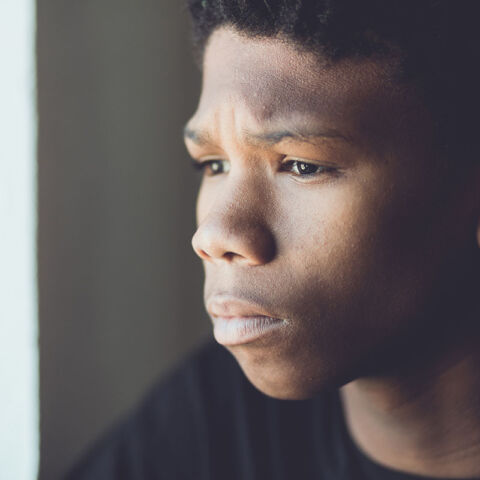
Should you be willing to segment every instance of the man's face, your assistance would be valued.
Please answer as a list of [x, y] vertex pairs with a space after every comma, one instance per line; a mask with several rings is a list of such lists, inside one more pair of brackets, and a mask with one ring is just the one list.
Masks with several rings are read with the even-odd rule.
[[415, 356], [424, 342], [434, 343], [435, 331], [444, 321], [439, 312], [451, 312], [463, 289], [465, 274], [476, 251], [470, 181], [459, 169], [446, 169], [434, 153], [430, 118], [411, 91], [394, 81], [395, 62], [348, 60], [329, 64], [316, 54], [301, 52], [286, 41], [243, 37], [226, 27], [214, 32], [205, 51], [203, 87], [199, 105], [186, 130], [187, 149], [196, 161], [206, 162], [197, 205], [198, 229], [191, 243], [205, 264], [205, 301], [215, 327], [215, 337], [231, 351], [252, 383], [265, 393], [280, 398], [307, 398], [327, 386], [339, 386], [359, 376], [377, 374], [398, 362], [400, 354]]

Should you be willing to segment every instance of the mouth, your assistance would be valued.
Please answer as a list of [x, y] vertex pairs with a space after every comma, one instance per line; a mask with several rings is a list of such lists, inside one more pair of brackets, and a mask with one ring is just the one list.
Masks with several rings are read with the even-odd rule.
[[237, 298], [227, 297], [213, 297], [207, 304], [207, 309], [212, 319], [214, 327], [214, 336], [217, 342], [225, 346], [233, 346], [251, 343], [272, 335], [286, 326], [287, 322], [283, 319], [275, 317], [264, 310], [261, 306], [244, 301]]

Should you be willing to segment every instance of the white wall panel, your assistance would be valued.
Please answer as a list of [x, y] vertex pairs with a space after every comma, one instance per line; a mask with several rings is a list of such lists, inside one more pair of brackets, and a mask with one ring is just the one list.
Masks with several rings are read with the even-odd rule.
[[35, 10], [33, 0], [1, 0], [0, 5], [0, 475], [0, 479], [31, 480], [36, 478], [38, 461], [38, 384], [37, 328], [35, 238], [36, 224], [35, 151], [36, 137], [34, 48], [35, 34]]

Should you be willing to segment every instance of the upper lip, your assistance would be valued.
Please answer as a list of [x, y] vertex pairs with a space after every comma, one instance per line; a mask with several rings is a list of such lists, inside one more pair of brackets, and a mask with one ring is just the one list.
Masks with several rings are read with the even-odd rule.
[[213, 296], [207, 302], [207, 311], [214, 317], [230, 318], [237, 317], [243, 317], [264, 316], [274, 318], [274, 315], [268, 312], [260, 305], [247, 300], [236, 297], [225, 295]]

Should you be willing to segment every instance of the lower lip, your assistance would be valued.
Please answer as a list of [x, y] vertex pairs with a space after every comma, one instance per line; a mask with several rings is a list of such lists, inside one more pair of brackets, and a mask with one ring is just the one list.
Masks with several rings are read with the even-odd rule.
[[275, 331], [285, 326], [285, 322], [280, 319], [263, 316], [249, 316], [245, 317], [213, 317], [214, 329], [214, 335], [217, 342], [225, 346], [231, 346], [249, 343], [271, 334]]

